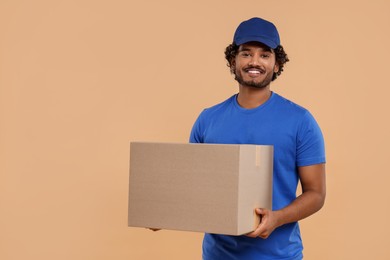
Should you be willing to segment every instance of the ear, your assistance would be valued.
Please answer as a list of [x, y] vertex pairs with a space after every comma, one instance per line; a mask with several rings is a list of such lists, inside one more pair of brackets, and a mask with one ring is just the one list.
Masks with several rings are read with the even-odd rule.
[[280, 72], [279, 71], [279, 64], [277, 63], [275, 63], [274, 69], [274, 73]]
[[236, 65], [235, 60], [233, 57], [230, 62], [230, 70], [232, 74], [235, 74], [235, 63]]

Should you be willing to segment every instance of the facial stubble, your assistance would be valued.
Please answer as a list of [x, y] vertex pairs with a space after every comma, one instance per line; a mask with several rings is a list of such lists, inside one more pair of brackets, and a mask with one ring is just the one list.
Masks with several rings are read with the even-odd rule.
[[[234, 71], [235, 79], [240, 85], [245, 86], [251, 87], [259, 89], [262, 89], [268, 86], [271, 82], [273, 77], [273, 73], [269, 73], [263, 81], [257, 82], [253, 80], [249, 81], [245, 81], [242, 76], [241, 71], [235, 68]], [[251, 68], [248, 68], [245, 70], [249, 69]]]

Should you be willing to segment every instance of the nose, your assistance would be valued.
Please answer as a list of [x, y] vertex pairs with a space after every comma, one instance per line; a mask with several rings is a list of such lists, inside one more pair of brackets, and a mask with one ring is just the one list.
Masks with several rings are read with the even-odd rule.
[[249, 63], [250, 66], [259, 66], [260, 62], [259, 61], [260, 56], [256, 54], [254, 55], [252, 55], [250, 60]]

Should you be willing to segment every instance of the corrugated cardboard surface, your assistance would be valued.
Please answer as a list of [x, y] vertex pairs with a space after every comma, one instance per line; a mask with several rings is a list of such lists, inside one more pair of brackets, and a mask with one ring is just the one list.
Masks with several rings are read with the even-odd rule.
[[[257, 226], [260, 220], [259, 216], [254, 211], [255, 208], [265, 208], [272, 209], [272, 185], [273, 177], [272, 179], [273, 171], [273, 146], [249, 146], [245, 145], [240, 147], [241, 151], [246, 150], [246, 151], [240, 153], [239, 193], [238, 206], [238, 233], [247, 233], [248, 228], [250, 228], [248, 221], [248, 212], [253, 211], [254, 224], [252, 226]], [[255, 163], [255, 168], [253, 171], [253, 163]]]
[[260, 207], [272, 208], [272, 160], [273, 146], [237, 145], [203, 144], [144, 143], [136, 143], [131, 143], [128, 226], [194, 231], [235, 235], [247, 233], [253, 230], [256, 219], [253, 208]]

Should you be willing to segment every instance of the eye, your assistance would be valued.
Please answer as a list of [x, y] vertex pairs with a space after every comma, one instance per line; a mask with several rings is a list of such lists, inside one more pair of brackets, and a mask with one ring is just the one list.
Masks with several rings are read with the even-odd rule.
[[250, 57], [251, 56], [249, 52], [242, 52], [239, 54], [243, 57]]
[[262, 54], [261, 57], [266, 59], [267, 58], [271, 57], [270, 56], [270, 54]]

